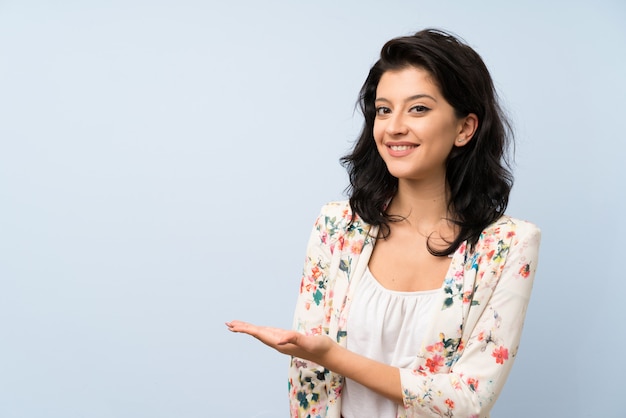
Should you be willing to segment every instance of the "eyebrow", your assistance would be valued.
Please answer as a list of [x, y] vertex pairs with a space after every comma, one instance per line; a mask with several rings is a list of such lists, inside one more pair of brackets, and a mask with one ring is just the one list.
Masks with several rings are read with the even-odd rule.
[[[423, 98], [428, 98], [436, 102], [438, 101], [434, 98], [434, 97], [427, 94], [418, 94], [409, 97], [404, 100], [405, 103], [411, 101]], [[385, 98], [381, 97], [375, 99], [375, 102], [381, 101], [389, 103], [391, 103], [391, 101]]]

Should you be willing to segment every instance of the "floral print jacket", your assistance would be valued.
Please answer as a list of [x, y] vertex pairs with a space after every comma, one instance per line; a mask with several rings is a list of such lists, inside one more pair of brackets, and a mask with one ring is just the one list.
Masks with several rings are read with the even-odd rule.
[[[484, 230], [473, 252], [463, 243], [455, 252], [440, 292], [440, 310], [436, 315], [422, 347], [416, 347], [416, 356], [410, 368], [400, 370], [404, 404], [398, 406], [397, 418], [428, 417], [487, 417], [508, 375], [517, 352], [538, 258], [540, 231], [535, 225], [505, 216]], [[327, 204], [315, 223], [308, 247], [294, 321], [294, 329], [305, 334], [325, 334], [346, 347], [346, 321], [354, 291], [368, 264], [377, 230], [356, 217], [350, 225], [352, 214], [347, 201]], [[340, 418], [343, 377], [316, 364], [299, 358], [292, 358], [289, 371], [290, 417], [313, 418]]]

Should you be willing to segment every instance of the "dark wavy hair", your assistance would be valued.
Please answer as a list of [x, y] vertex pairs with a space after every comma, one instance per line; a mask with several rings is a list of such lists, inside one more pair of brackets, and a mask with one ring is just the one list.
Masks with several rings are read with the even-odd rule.
[[491, 76], [479, 54], [456, 37], [444, 31], [435, 29], [425, 29], [410, 36], [400, 37], [390, 40], [382, 47], [380, 58], [371, 69], [360, 91], [358, 104], [365, 120], [363, 128], [351, 153], [341, 158], [341, 163], [348, 171], [350, 183], [347, 189], [353, 214], [357, 214], [366, 222], [380, 227], [380, 236], [387, 237], [390, 231], [389, 224], [399, 219], [385, 212], [386, 203], [397, 193], [398, 179], [391, 175], [377, 150], [373, 134], [375, 111], [376, 88], [384, 72], [413, 67], [424, 69], [429, 73], [444, 97], [454, 109], [459, 119], [473, 112], [478, 117], [478, 126], [471, 140], [463, 146], [453, 148], [446, 162], [446, 180], [448, 188], [448, 211], [454, 216], [450, 220], [458, 226], [459, 233], [446, 249], [438, 251], [428, 246], [429, 251], [435, 256], [445, 256], [454, 252], [462, 242], [467, 240], [471, 249], [475, 246], [482, 231], [505, 213], [513, 180], [508, 157], [508, 147], [512, 140], [511, 126], [500, 106]]

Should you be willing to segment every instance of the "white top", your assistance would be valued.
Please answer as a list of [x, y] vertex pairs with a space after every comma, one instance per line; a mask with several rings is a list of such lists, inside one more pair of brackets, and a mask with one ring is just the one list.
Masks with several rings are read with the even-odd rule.
[[[355, 292], [346, 325], [347, 337], [347, 349], [364, 356], [396, 367], [405, 368], [410, 366], [414, 359], [415, 353], [420, 351], [422, 341], [428, 330], [428, 326], [434, 314], [434, 306], [441, 289], [424, 291], [408, 292], [395, 291], [384, 288], [373, 276], [368, 267]], [[345, 418], [361, 418], [365, 417], [396, 418], [397, 404], [350, 379], [345, 379], [342, 395], [341, 415]]]

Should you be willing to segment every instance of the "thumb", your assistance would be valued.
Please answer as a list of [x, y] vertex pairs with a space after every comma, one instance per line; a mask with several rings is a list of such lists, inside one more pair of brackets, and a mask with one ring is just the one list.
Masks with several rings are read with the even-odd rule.
[[277, 345], [283, 345], [292, 344], [297, 345], [300, 337], [300, 333], [293, 331], [286, 335], [277, 342]]

